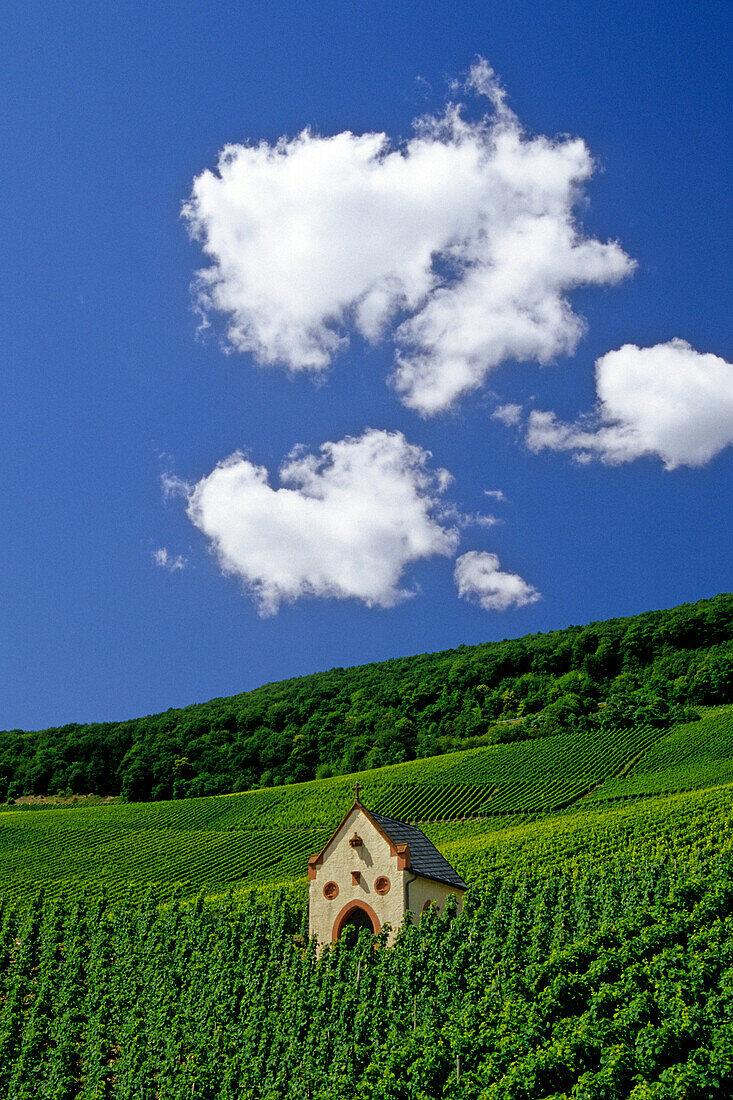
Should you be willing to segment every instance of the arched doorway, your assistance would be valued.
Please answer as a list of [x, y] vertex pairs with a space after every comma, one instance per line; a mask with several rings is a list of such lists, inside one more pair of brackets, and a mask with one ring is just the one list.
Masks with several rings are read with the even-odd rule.
[[366, 929], [373, 934], [379, 933], [381, 926], [379, 919], [373, 909], [364, 902], [355, 901], [345, 905], [336, 918], [333, 926], [332, 943], [342, 939], [342, 934], [348, 933], [350, 938], [357, 936], [360, 929]]

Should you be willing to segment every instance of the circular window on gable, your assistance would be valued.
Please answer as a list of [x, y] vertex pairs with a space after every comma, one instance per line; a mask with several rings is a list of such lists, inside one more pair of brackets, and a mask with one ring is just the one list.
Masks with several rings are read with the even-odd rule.
[[374, 887], [377, 894], [381, 895], [385, 895], [389, 892], [391, 885], [389, 878], [385, 876], [379, 876], [375, 881]]
[[328, 900], [333, 900], [338, 896], [339, 888], [335, 882], [329, 881], [323, 886], [323, 895]]

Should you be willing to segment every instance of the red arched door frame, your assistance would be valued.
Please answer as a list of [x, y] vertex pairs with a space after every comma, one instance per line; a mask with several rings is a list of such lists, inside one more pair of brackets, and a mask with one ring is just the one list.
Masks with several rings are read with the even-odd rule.
[[358, 900], [347, 903], [340, 911], [334, 922], [332, 933], [332, 942], [337, 942], [350, 915], [357, 910], [362, 910], [368, 915], [372, 923], [375, 935], [379, 933], [381, 929], [381, 923], [377, 915], [371, 906], [364, 902]]

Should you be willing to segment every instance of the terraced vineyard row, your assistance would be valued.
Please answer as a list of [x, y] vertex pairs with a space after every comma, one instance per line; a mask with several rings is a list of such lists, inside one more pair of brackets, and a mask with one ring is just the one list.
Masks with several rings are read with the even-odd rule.
[[[19, 835], [0, 828], [0, 868], [5, 896], [16, 901], [26, 901], [42, 886], [51, 897], [65, 890], [69, 895], [92, 894], [103, 885], [113, 901], [130, 892], [136, 897], [152, 886], [162, 902], [179, 886], [186, 896], [199, 892], [222, 893], [225, 889], [302, 878], [307, 857], [323, 845], [329, 829], [253, 831], [176, 830], [168, 828], [141, 828], [132, 837], [127, 829], [112, 842], [78, 828], [70, 834], [46, 819], [73, 814], [49, 812], [41, 814], [14, 815], [24, 826]], [[710, 855], [730, 848], [733, 834], [733, 783], [719, 788], [614, 805], [579, 807], [534, 820], [505, 817], [425, 825], [427, 833], [469, 881], [480, 882], [493, 873], [542, 872], [554, 867], [591, 864], [600, 868], [616, 861], [637, 862], [666, 854], [685, 856], [691, 850]]]
[[[53, 894], [65, 889], [72, 895], [93, 891], [104, 885], [113, 899], [152, 883], [162, 899], [179, 883], [187, 896], [202, 889], [215, 894], [235, 886], [290, 880], [303, 876], [308, 856], [319, 849], [352, 802], [354, 776], [337, 778], [224, 796], [156, 803], [103, 805], [32, 812], [13, 811], [0, 814], [0, 879], [7, 894], [18, 900], [30, 897], [40, 885]], [[392, 816], [425, 822], [493, 816], [497, 820], [555, 811], [580, 797], [651, 747], [660, 733], [644, 727], [611, 736], [600, 731], [585, 736], [574, 732], [407, 763], [359, 774], [365, 805]]]
[[[660, 735], [657, 729], [643, 727], [611, 736], [603, 730], [581, 736], [572, 732], [538, 740], [532, 740], [465, 753], [447, 770], [431, 783], [427, 774], [416, 793], [398, 799], [378, 788], [374, 805], [387, 813], [423, 821], [485, 814], [546, 812], [571, 802], [591, 789], [594, 784], [615, 773], [648, 749]], [[453, 781], [441, 795], [437, 792], [449, 774]], [[422, 766], [433, 762], [421, 761]]]
[[324, 843], [329, 831], [321, 829], [257, 832], [248, 829], [234, 832], [157, 828], [140, 828], [133, 834], [124, 829], [111, 838], [98, 821], [95, 829], [66, 831], [60, 822], [45, 823], [45, 814], [22, 815], [23, 830], [0, 829], [0, 870], [5, 895], [15, 900], [25, 900], [42, 887], [51, 897], [63, 891], [73, 895], [93, 894], [104, 886], [113, 901], [128, 893], [143, 893], [152, 883], [163, 901], [177, 885], [186, 894], [220, 892], [233, 885], [251, 885], [273, 880], [288, 880], [302, 874], [308, 857]]
[[703, 712], [700, 720], [676, 727], [656, 742], [628, 775], [607, 780], [592, 796], [593, 801], [605, 801], [610, 799], [645, 797], [654, 794], [697, 789], [733, 780], [733, 707], [715, 707]]
[[459, 823], [442, 823], [425, 826], [425, 831], [470, 882], [481, 882], [494, 873], [547, 873], [554, 869], [636, 863], [666, 858], [687, 860], [691, 852], [701, 857], [733, 851], [733, 787], [732, 783], [717, 788], [649, 798], [642, 802], [634, 801], [584, 807], [578, 804], [568, 810], [533, 820], [515, 820], [501, 828], [502, 819]]
[[[381, 812], [417, 821], [485, 815], [491, 813], [546, 812], [571, 802], [645, 752], [661, 734], [650, 726], [610, 734], [601, 730], [580, 734], [573, 731], [556, 736], [453, 753], [359, 773], [365, 804]], [[226, 798], [228, 809], [220, 811], [216, 826], [290, 827], [316, 823], [331, 827], [345, 814], [353, 798], [353, 776], [260, 790]]]
[[496, 789], [486, 784], [455, 783], [440, 785], [396, 784], [379, 787], [374, 808], [382, 813], [402, 820], [423, 822], [447, 819], [455, 819], [478, 816], [489, 802]]

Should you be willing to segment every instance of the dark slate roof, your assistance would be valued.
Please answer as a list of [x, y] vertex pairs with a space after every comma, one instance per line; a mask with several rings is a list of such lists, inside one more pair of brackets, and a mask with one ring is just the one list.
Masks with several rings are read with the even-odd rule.
[[421, 830], [417, 827], [372, 811], [365, 810], [375, 823], [395, 844], [408, 843], [410, 855], [410, 868], [415, 873], [460, 888], [467, 889], [466, 884], [450, 864], [428, 839]]

